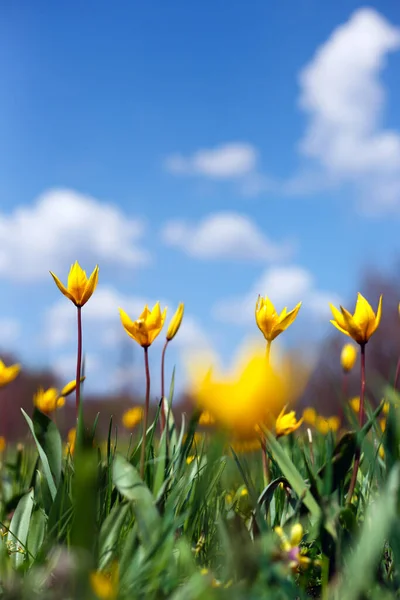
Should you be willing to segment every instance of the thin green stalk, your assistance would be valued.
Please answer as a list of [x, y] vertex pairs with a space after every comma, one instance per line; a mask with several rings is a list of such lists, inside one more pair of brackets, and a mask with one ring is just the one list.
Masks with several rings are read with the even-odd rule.
[[76, 418], [78, 419], [80, 404], [81, 371], [82, 355], [82, 325], [81, 310], [81, 306], [77, 306], [77, 326], [78, 330], [77, 351], [76, 379]]
[[142, 479], [144, 480], [145, 455], [146, 453], [146, 439], [148, 423], [149, 402], [150, 398], [150, 374], [148, 354], [148, 347], [144, 347], [144, 355], [146, 378], [146, 391], [145, 404], [143, 426], [143, 432], [141, 452], [140, 467], [140, 474]]
[[[364, 415], [365, 387], [366, 383], [365, 376], [365, 343], [360, 344], [361, 348], [361, 380], [360, 399], [359, 422], [360, 429], [362, 428], [364, 421]], [[353, 471], [348, 494], [347, 503], [348, 505], [351, 504], [351, 500], [353, 495], [356, 483], [360, 460], [361, 452], [361, 448], [358, 447], [356, 450]]]

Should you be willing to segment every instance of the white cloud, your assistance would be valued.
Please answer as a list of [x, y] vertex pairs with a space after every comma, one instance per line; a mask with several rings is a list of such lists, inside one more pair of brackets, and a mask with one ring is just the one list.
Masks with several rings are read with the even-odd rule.
[[[383, 128], [382, 118], [385, 101], [385, 91], [378, 77], [385, 65], [387, 54], [400, 49], [400, 29], [393, 26], [376, 11], [368, 8], [362, 8], [354, 13], [349, 21], [337, 28], [330, 37], [317, 51], [313, 59], [300, 73], [300, 83], [301, 87], [300, 106], [307, 114], [309, 119], [305, 134], [299, 145], [301, 154], [314, 160], [327, 179], [357, 184], [364, 197], [367, 191], [371, 201], [383, 188], [386, 193], [384, 200], [387, 206], [399, 198], [400, 172], [400, 137], [399, 132]], [[375, 202], [382, 200], [376, 196]]]
[[182, 220], [177, 220], [166, 223], [162, 231], [162, 238], [167, 245], [174, 246], [183, 250], [190, 256], [203, 259], [240, 259], [257, 261], [258, 260], [277, 260], [286, 258], [293, 252], [293, 245], [288, 243], [276, 244], [267, 239], [260, 229], [247, 216], [232, 212], [222, 212], [209, 215], [201, 221], [194, 225]]
[[254, 319], [255, 305], [259, 294], [263, 296], [268, 296], [274, 304], [278, 313], [287, 305], [289, 311], [301, 300], [302, 304], [302, 311], [309, 311], [318, 319], [325, 319], [329, 313], [329, 303], [339, 303], [339, 297], [335, 294], [319, 290], [316, 286], [314, 278], [308, 270], [302, 267], [294, 266], [272, 267], [265, 271], [255, 283], [250, 292], [241, 297], [227, 298], [216, 303], [213, 309], [213, 315], [218, 320], [229, 323], [246, 325]]
[[101, 202], [89, 196], [67, 189], [56, 189], [45, 192], [32, 206], [20, 206], [10, 214], [0, 213], [0, 275], [16, 280], [35, 280], [48, 277], [48, 270], [62, 272], [79, 257], [80, 262], [82, 258], [94, 266], [97, 262], [130, 266], [136, 266], [147, 262], [149, 258], [147, 252], [137, 246], [144, 233], [144, 226], [138, 219], [130, 219], [115, 206]]
[[20, 337], [21, 331], [21, 323], [17, 319], [11, 318], [0, 318], [0, 347], [5, 350], [7, 350], [11, 347], [13, 347]]
[[192, 156], [186, 157], [180, 154], [176, 154], [167, 158], [165, 162], [165, 168], [170, 172], [177, 175], [197, 175], [219, 179], [229, 179], [241, 177], [254, 171], [258, 160], [258, 154], [256, 149], [251, 144], [238, 142], [237, 143], [231, 142], [209, 149], [201, 149], [195, 152]]

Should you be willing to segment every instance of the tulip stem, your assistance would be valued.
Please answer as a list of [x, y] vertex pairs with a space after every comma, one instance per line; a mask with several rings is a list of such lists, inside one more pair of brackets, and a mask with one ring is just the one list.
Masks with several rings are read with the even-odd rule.
[[[359, 421], [359, 425], [361, 429], [364, 421], [364, 409], [365, 389], [366, 385], [365, 374], [365, 343], [360, 344], [361, 348], [361, 381], [360, 398]], [[360, 460], [361, 452], [361, 448], [357, 447], [355, 455], [355, 459], [354, 463], [352, 476], [348, 493], [347, 504], [350, 505], [351, 501], [354, 491], [356, 483]]]
[[[263, 432], [261, 435], [261, 440], [262, 462], [263, 470], [264, 488], [269, 484], [270, 478], [269, 460], [267, 455], [266, 442], [266, 437]], [[267, 367], [269, 367], [270, 363], [271, 340], [267, 340], [266, 353], [266, 359]]]
[[165, 426], [166, 419], [165, 417], [164, 406], [165, 384], [164, 373], [165, 375], [165, 355], [168, 344], [168, 340], [167, 338], [163, 348], [161, 360], [161, 434], [163, 433]]
[[77, 306], [77, 326], [78, 330], [77, 351], [76, 379], [76, 417], [78, 420], [81, 397], [80, 399], [81, 368], [82, 358], [82, 325], [81, 310], [81, 306]]
[[142, 479], [144, 480], [145, 463], [146, 445], [146, 440], [148, 421], [149, 404], [150, 396], [150, 375], [148, 353], [148, 348], [146, 345], [144, 348], [144, 355], [146, 378], [146, 391], [145, 404], [143, 424], [143, 430], [142, 443], [140, 465], [140, 474]]

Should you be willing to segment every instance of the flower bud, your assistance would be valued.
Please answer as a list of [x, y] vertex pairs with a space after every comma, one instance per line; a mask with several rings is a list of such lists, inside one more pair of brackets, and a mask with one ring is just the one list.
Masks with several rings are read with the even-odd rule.
[[353, 368], [355, 364], [357, 357], [357, 348], [352, 344], [345, 344], [342, 350], [340, 359], [343, 370], [346, 373], [350, 372]]
[[166, 340], [170, 341], [174, 338], [178, 331], [180, 327], [182, 321], [184, 310], [184, 303], [180, 303], [177, 310], [173, 316], [169, 325], [166, 336]]

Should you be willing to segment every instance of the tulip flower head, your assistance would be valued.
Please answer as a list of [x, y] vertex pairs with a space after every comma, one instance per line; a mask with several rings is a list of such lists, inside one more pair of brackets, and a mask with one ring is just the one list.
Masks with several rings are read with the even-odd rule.
[[178, 331], [182, 322], [184, 310], [184, 303], [180, 303], [177, 310], [173, 316], [169, 325], [166, 336], [166, 340], [170, 341], [174, 338]]
[[281, 412], [276, 420], [275, 428], [276, 436], [279, 437], [284, 435], [288, 435], [293, 432], [300, 427], [303, 421], [303, 418], [297, 421], [295, 411], [291, 411], [285, 414], [286, 405]]
[[352, 344], [345, 344], [342, 350], [340, 359], [342, 368], [345, 373], [350, 372], [353, 368], [355, 364], [357, 357], [357, 348]]
[[39, 388], [33, 399], [34, 406], [43, 413], [50, 414], [54, 412], [57, 408], [61, 408], [65, 403], [65, 398], [60, 395], [59, 391], [55, 388], [50, 388], [46, 390]]
[[132, 429], [142, 421], [144, 412], [142, 407], [137, 406], [130, 409], [124, 412], [122, 419], [123, 424], [126, 429]]
[[14, 380], [18, 375], [21, 369], [20, 365], [18, 364], [11, 365], [7, 368], [4, 363], [1, 359], [0, 361], [0, 388], [5, 386]]
[[114, 600], [118, 597], [119, 579], [119, 569], [118, 564], [114, 562], [111, 566], [109, 572], [104, 572], [98, 571], [90, 573], [90, 584], [95, 596], [101, 600]]
[[312, 407], [308, 407], [303, 410], [303, 421], [309, 425], [314, 426], [316, 422], [317, 418], [317, 414], [316, 410]]
[[76, 428], [70, 429], [67, 435], [67, 439], [66, 452], [67, 456], [69, 454], [72, 456], [74, 453], [76, 441], [76, 429], [74, 429]]
[[53, 272], [50, 272], [57, 286], [64, 296], [68, 298], [78, 307], [82, 307], [89, 300], [96, 288], [98, 280], [98, 274], [99, 268], [97, 265], [88, 279], [86, 273], [81, 267], [77, 260], [71, 267], [68, 277], [67, 288], [63, 284]]
[[161, 313], [159, 301], [158, 301], [150, 312], [148, 305], [146, 305], [140, 316], [136, 321], [132, 321], [130, 318], [121, 308], [119, 309], [121, 321], [124, 328], [128, 335], [144, 348], [148, 348], [159, 334], [165, 322], [167, 308]]
[[296, 318], [301, 306], [301, 302], [298, 303], [295, 308], [288, 313], [286, 306], [278, 316], [274, 306], [267, 296], [264, 298], [259, 296], [256, 303], [255, 312], [256, 323], [268, 342], [272, 341], [292, 324]]
[[378, 327], [381, 319], [382, 307], [382, 294], [380, 297], [376, 315], [367, 300], [358, 292], [358, 296], [354, 313], [353, 315], [340, 305], [340, 311], [331, 304], [330, 305], [334, 318], [331, 322], [339, 331], [350, 337], [360, 345], [365, 345]]

